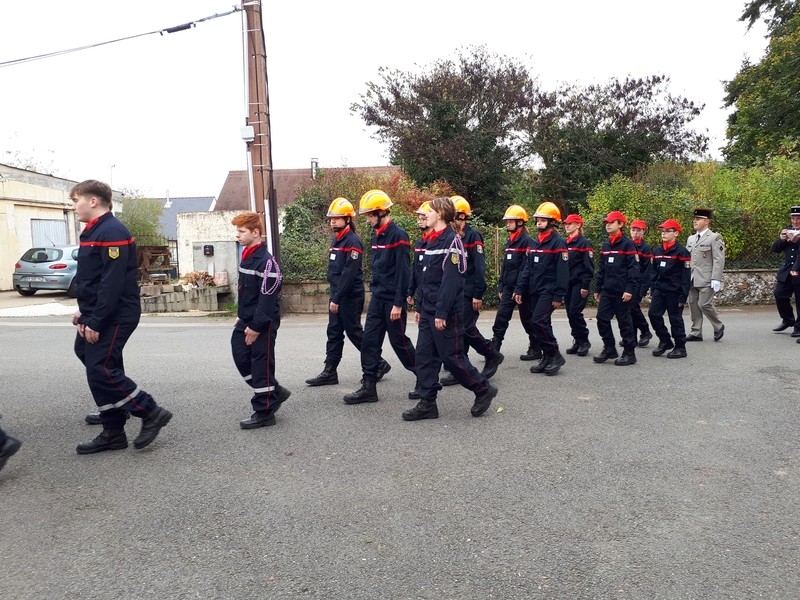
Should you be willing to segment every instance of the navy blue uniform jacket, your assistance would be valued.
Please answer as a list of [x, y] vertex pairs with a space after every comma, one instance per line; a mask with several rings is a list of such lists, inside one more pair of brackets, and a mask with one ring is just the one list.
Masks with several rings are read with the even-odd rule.
[[579, 285], [581, 289], [589, 290], [594, 274], [594, 258], [592, 245], [583, 235], [578, 235], [573, 238], [567, 238], [566, 242], [569, 253], [569, 282], [570, 286]]
[[280, 311], [279, 294], [281, 287], [281, 280], [280, 271], [277, 263], [267, 249], [266, 245], [262, 243], [250, 254], [242, 260], [239, 268], [238, 291], [238, 317], [246, 326], [255, 331], [262, 333], [267, 330], [271, 323], [280, 324]]
[[652, 288], [663, 293], [679, 293], [679, 303], [686, 304], [691, 283], [691, 272], [690, 263], [691, 257], [687, 249], [677, 242], [668, 249], [665, 249], [663, 244], [656, 247], [653, 253], [653, 267]]
[[76, 294], [81, 315], [79, 322], [100, 333], [108, 326], [121, 323], [137, 323], [141, 314], [137, 270], [136, 243], [129, 231], [110, 211], [87, 224], [80, 236], [80, 245], [76, 278]]
[[504, 261], [501, 269], [500, 282], [501, 289], [506, 288], [514, 289], [517, 285], [518, 279], [524, 265], [527, 253], [533, 243], [532, 239], [524, 230], [520, 229], [511, 234], [505, 246]]
[[423, 269], [420, 285], [422, 313], [446, 320], [454, 313], [460, 315], [463, 311], [464, 269], [465, 253], [456, 241], [458, 236], [452, 228], [448, 226], [440, 232], [433, 232], [428, 239], [423, 262]]
[[532, 247], [528, 251], [523, 269], [514, 292], [516, 294], [527, 294], [536, 295], [551, 294], [554, 301], [562, 302], [567, 289], [569, 279], [568, 250], [566, 243], [563, 238], [551, 229], [549, 233], [543, 240], [541, 235], [534, 239]]
[[651, 286], [652, 272], [652, 261], [653, 255], [652, 248], [643, 240], [638, 243], [632, 241], [638, 252], [640, 274], [638, 295], [642, 297], [646, 296]]
[[[784, 252], [784, 261], [778, 270], [777, 275], [777, 280], [786, 283], [791, 283], [790, 271], [796, 269], [795, 264], [800, 257], [798, 253], [798, 248], [799, 244], [789, 242], [788, 240], [782, 240], [779, 238], [773, 243], [772, 252], [777, 253]], [[785, 229], [793, 229], [790, 224]]]
[[409, 238], [405, 231], [395, 224], [393, 220], [374, 231], [372, 239], [372, 277], [370, 288], [373, 296], [384, 301], [391, 301], [393, 306], [405, 306], [405, 301], [410, 275], [410, 266], [409, 259], [410, 243]]
[[465, 276], [464, 291], [464, 295], [473, 299], [482, 299], [487, 288], [486, 279], [486, 268], [484, 250], [484, 241], [481, 234], [467, 223], [464, 229], [462, 240], [467, 256], [467, 270]]
[[597, 293], [609, 293], [621, 295], [626, 292], [635, 295], [638, 289], [640, 271], [638, 263], [638, 253], [635, 245], [626, 235], [620, 235], [613, 243], [609, 240], [605, 241], [602, 246], [600, 263], [597, 278]]
[[340, 305], [342, 297], [360, 296], [364, 293], [362, 268], [363, 248], [360, 238], [349, 226], [333, 237], [329, 254], [327, 277], [330, 287], [330, 302]]

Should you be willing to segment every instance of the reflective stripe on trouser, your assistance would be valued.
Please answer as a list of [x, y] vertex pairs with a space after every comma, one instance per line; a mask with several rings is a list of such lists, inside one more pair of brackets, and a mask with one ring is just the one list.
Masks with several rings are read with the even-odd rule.
[[270, 409], [274, 401], [276, 388], [274, 351], [276, 334], [280, 324], [273, 320], [264, 332], [260, 333], [254, 342], [249, 346], [245, 344], [245, 331], [247, 325], [238, 320], [234, 328], [231, 338], [231, 346], [233, 359], [237, 369], [247, 384], [252, 388], [254, 393], [251, 402], [254, 411], [262, 412]]
[[329, 312], [328, 317], [326, 352], [325, 363], [336, 367], [340, 362], [343, 354], [345, 334], [360, 353], [363, 339], [363, 329], [361, 324], [364, 302], [364, 297], [363, 293], [357, 296], [344, 297], [340, 301], [337, 314]]
[[422, 400], [435, 400], [439, 387], [439, 374], [442, 364], [454, 377], [458, 383], [476, 394], [481, 394], [488, 389], [488, 381], [470, 362], [466, 356], [463, 341], [463, 326], [460, 315], [451, 313], [446, 320], [446, 329], [440, 332], [435, 329], [435, 315], [420, 315], [417, 345], [417, 379]]
[[378, 299], [373, 296], [368, 307], [361, 350], [361, 361], [364, 378], [370, 381], [377, 381], [379, 366], [381, 359], [383, 341], [387, 333], [392, 348], [404, 367], [411, 372], [415, 372], [415, 349], [413, 344], [406, 334], [407, 311], [402, 309], [400, 318], [394, 321], [389, 318], [393, 307], [392, 302]]
[[100, 333], [98, 342], [92, 344], [86, 343], [84, 338], [76, 334], [74, 349], [76, 355], [85, 366], [88, 384], [94, 400], [100, 411], [101, 419], [104, 428], [115, 429], [124, 429], [126, 418], [125, 412], [129, 411], [135, 416], [143, 418], [149, 415], [157, 406], [152, 397], [138, 387], [136, 383], [124, 374], [123, 351], [126, 343], [139, 324], [135, 322], [110, 325]]

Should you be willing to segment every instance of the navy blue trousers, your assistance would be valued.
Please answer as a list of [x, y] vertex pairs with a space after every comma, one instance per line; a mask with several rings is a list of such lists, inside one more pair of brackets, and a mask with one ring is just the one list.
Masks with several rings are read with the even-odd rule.
[[588, 293], [586, 297], [582, 297], [580, 293], [582, 289], [580, 283], [569, 284], [564, 301], [572, 336], [576, 342], [588, 342], [589, 332], [583, 313], [588, 300]]
[[360, 352], [363, 338], [363, 331], [361, 320], [364, 304], [364, 296], [363, 291], [360, 295], [343, 298], [340, 301], [337, 314], [329, 312], [329, 317], [327, 329], [326, 357], [325, 362], [334, 367], [338, 367], [343, 354], [345, 335]]
[[519, 319], [523, 327], [529, 338], [529, 343], [536, 348], [539, 348], [532, 324], [532, 308], [530, 298], [528, 294], [522, 294], [522, 303], [517, 305], [513, 298], [513, 287], [504, 287], [502, 293], [497, 310], [494, 324], [492, 329], [494, 338], [498, 340], [503, 341], [515, 308], [517, 308]]
[[546, 354], [555, 354], [558, 350], [558, 343], [553, 331], [551, 317], [554, 310], [552, 303], [553, 299], [552, 294], [541, 294], [539, 295], [531, 295], [530, 299], [533, 311], [532, 314], [532, 322], [534, 333], [540, 345], [541, 350]]
[[642, 296], [635, 294], [630, 302], [632, 304], [631, 309], [631, 318], [634, 329], [637, 330], [643, 334], [649, 333], [650, 329], [647, 318], [645, 317], [640, 305], [642, 298]]
[[602, 292], [596, 315], [598, 330], [605, 348], [615, 349], [615, 340], [611, 324], [612, 317], [617, 319], [624, 350], [631, 351], [635, 349], [636, 345], [635, 331], [631, 318], [631, 301], [623, 302], [621, 296], [615, 296], [609, 293]]
[[477, 395], [485, 392], [488, 388], [488, 381], [470, 362], [466, 356], [466, 347], [464, 343], [464, 327], [461, 314], [453, 313], [446, 318], [446, 328], [442, 331], [435, 330], [435, 315], [420, 314], [419, 325], [419, 332], [416, 349], [417, 365], [417, 379], [421, 399], [435, 402], [439, 388], [439, 373], [442, 366], [454, 376], [457, 382]]
[[680, 347], [685, 347], [686, 340], [685, 327], [683, 319], [683, 313], [684, 307], [678, 307], [679, 295], [676, 293], [668, 293], [657, 290], [653, 290], [651, 303], [648, 313], [649, 320], [657, 336], [661, 342], [670, 342], [670, 334], [665, 325], [663, 314], [667, 313], [675, 346]]
[[404, 306], [400, 318], [394, 321], [389, 318], [393, 306], [391, 301], [378, 299], [373, 296], [368, 307], [361, 349], [361, 362], [364, 379], [370, 381], [377, 381], [382, 352], [383, 339], [388, 335], [391, 346], [404, 367], [411, 372], [416, 372], [415, 349], [413, 344], [406, 334], [407, 314]]
[[477, 320], [479, 316], [479, 312], [474, 310], [472, 306], [472, 298], [466, 296], [463, 298], [464, 306], [463, 314], [464, 330], [464, 339], [467, 351], [471, 347], [479, 354], [484, 357], [490, 357], [493, 353], [492, 343], [483, 336], [477, 327]]
[[259, 412], [269, 411], [273, 406], [278, 384], [275, 378], [275, 341], [280, 323], [275, 321], [271, 322], [269, 327], [257, 337], [255, 341], [249, 346], [245, 344], [245, 330], [247, 325], [238, 319], [231, 337], [231, 346], [233, 359], [237, 369], [245, 381], [253, 390], [251, 404], [254, 411]]
[[76, 355], [85, 366], [89, 388], [99, 410], [103, 427], [107, 429], [124, 429], [127, 411], [140, 418], [146, 418], [157, 406], [153, 398], [125, 374], [123, 359], [123, 350], [128, 340], [138, 325], [138, 321], [133, 323], [123, 323], [110, 325], [100, 333], [98, 342], [91, 344], [87, 343], [84, 338], [76, 334], [74, 349]]

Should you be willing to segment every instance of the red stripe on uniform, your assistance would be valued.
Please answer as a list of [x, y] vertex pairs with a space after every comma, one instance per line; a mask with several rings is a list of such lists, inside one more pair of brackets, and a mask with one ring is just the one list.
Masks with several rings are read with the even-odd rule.
[[371, 245], [372, 249], [390, 249], [404, 245], [410, 246], [410, 241], [402, 240], [391, 244], [383, 245]]
[[106, 247], [112, 247], [128, 245], [135, 243], [135, 238], [131, 238], [126, 240], [106, 242], [92, 241], [86, 241], [88, 242], [81, 241], [79, 246], [87, 246], [91, 247], [95, 246]]

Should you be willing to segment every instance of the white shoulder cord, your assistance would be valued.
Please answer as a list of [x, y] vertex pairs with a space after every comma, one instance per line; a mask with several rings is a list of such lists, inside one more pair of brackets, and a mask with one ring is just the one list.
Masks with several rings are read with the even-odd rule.
[[444, 257], [442, 264], [442, 270], [444, 270], [448, 258], [451, 253], [457, 254], [459, 258], [458, 263], [458, 267], [459, 273], [464, 274], [467, 269], [467, 256], [460, 236], [456, 234]]
[[[261, 293], [265, 295], [273, 295], [281, 285], [282, 280], [282, 276], [279, 265], [274, 258], [270, 258], [265, 265], [261, 289]], [[276, 280], [272, 286], [268, 288], [267, 282], [274, 269], [274, 271]]]

